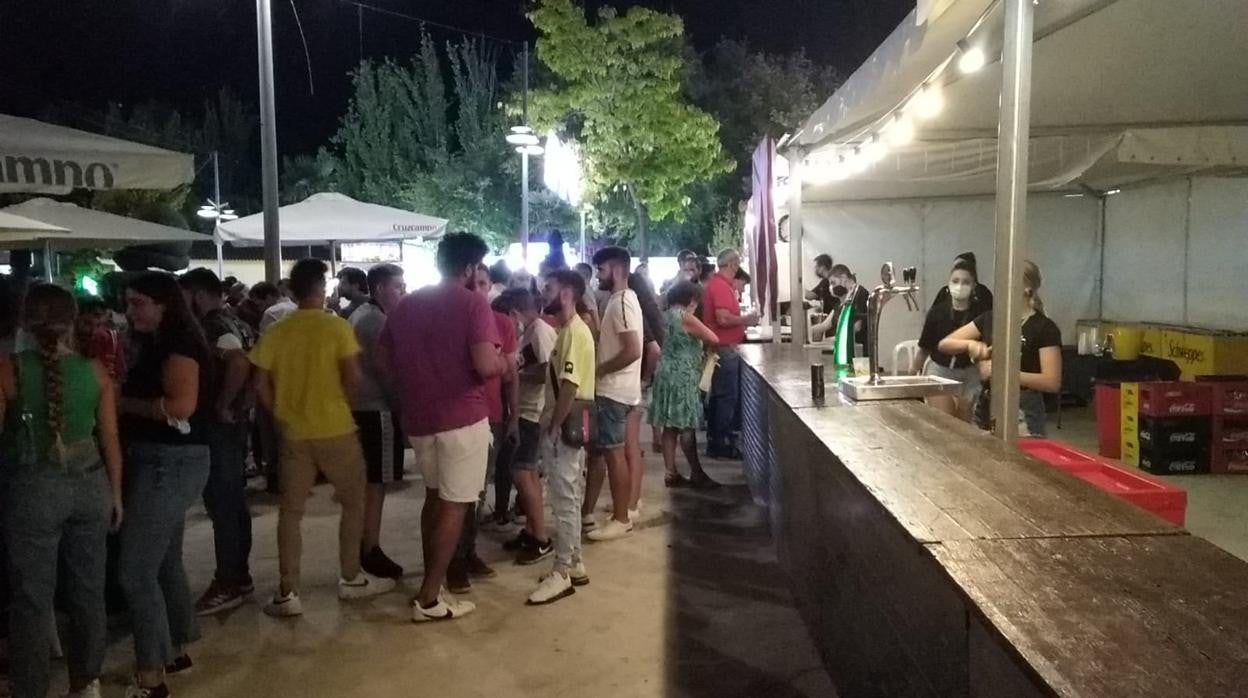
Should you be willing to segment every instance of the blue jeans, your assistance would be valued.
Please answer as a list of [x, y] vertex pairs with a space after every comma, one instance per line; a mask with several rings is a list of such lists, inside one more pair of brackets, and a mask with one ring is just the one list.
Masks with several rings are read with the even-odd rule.
[[732, 447], [735, 432], [739, 430], [740, 424], [739, 406], [740, 400], [740, 381], [741, 359], [735, 347], [723, 347], [718, 350], [719, 361], [713, 376], [707, 411], [709, 448], [716, 449]]
[[82, 685], [99, 677], [106, 647], [107, 625], [105, 594], [106, 539], [111, 513], [111, 493], [105, 472], [97, 462], [89, 472], [67, 472], [59, 466], [43, 464], [23, 469], [6, 480], [4, 494], [4, 525], [13, 598], [10, 611], [9, 676], [14, 697], [46, 697], [49, 685], [51, 633], [59, 560], [70, 625], [65, 649], [69, 675], [73, 685]]
[[203, 491], [203, 501], [213, 525], [216, 566], [215, 579], [218, 583], [236, 587], [252, 585], [249, 568], [249, 557], [252, 545], [252, 522], [245, 495], [246, 480], [244, 471], [245, 467], [246, 437], [245, 427], [239, 424], [213, 423], [208, 427], [210, 466], [207, 483]]
[[120, 535], [119, 581], [131, 611], [137, 667], [141, 670], [157, 670], [176, 657], [175, 649], [198, 638], [199, 632], [182, 558], [185, 512], [200, 496], [207, 481], [210, 467], [209, 448], [203, 445], [175, 445], [141, 442], [130, 445], [126, 452], [124, 490], [125, 517]]

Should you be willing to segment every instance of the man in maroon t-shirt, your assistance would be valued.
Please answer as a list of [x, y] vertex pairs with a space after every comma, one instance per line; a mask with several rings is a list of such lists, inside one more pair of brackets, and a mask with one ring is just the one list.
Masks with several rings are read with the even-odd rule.
[[494, 318], [486, 299], [471, 290], [475, 273], [488, 248], [479, 237], [466, 233], [452, 233], [440, 240], [436, 261], [443, 278], [441, 284], [408, 294], [389, 314], [379, 341], [379, 361], [397, 384], [404, 430], [410, 438], [427, 490], [420, 524], [426, 573], [412, 609], [413, 621], [459, 618], [475, 610], [475, 605], [440, 592], [460, 536], [468, 506], [477, 502], [484, 479], [491, 438], [485, 380], [506, 374], [509, 365], [499, 351], [500, 340]]
[[[517, 343], [515, 325], [509, 315], [491, 310], [492, 320], [498, 332], [501, 352], [509, 367], [506, 373], [487, 379], [484, 385], [488, 416], [492, 437], [492, 446], [487, 456], [487, 479], [493, 476], [497, 491], [500, 487], [500, 475], [504, 475], [505, 487], [510, 490], [509, 460], [514, 445], [512, 425], [517, 425], [516, 355]], [[497, 574], [475, 553], [478, 528], [477, 507], [475, 503], [469, 505], [459, 542], [447, 572], [446, 588], [453, 593], [465, 593], [471, 590], [470, 577], [492, 577]], [[487, 266], [479, 264], [474, 276], [473, 290], [487, 301], [492, 284]], [[495, 516], [507, 514], [505, 505]]]
[[741, 456], [734, 440], [740, 421], [739, 409], [740, 357], [736, 348], [744, 340], [746, 327], [756, 325], [759, 319], [753, 314], [741, 316], [740, 304], [734, 282], [741, 263], [740, 252], [728, 248], [718, 255], [718, 270], [708, 281], [703, 295], [702, 320], [718, 337], [718, 365], [713, 376], [707, 411], [708, 435], [708, 455], [714, 458], [737, 459]]

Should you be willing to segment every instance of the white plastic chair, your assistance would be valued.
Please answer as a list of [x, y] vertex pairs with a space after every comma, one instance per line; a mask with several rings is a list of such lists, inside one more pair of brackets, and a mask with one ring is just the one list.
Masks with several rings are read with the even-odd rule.
[[[908, 340], [898, 343], [895, 347], [893, 353], [893, 375], [903, 375], [903, 366], [905, 370], [904, 373], [908, 374], [910, 369], [919, 351], [918, 340]], [[902, 358], [903, 352], [905, 355], [905, 364], [902, 363]]]

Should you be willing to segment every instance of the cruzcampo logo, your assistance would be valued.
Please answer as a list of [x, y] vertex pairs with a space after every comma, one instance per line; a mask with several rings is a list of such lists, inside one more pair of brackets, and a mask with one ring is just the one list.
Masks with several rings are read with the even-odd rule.
[[71, 160], [52, 159], [22, 155], [2, 155], [0, 159], [0, 183], [98, 189], [112, 189], [115, 181], [114, 167], [102, 162], [83, 163]]

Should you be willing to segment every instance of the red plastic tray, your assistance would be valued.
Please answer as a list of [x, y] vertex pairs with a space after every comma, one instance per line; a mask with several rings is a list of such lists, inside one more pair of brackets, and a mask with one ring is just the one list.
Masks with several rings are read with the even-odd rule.
[[1103, 490], [1128, 501], [1178, 526], [1184, 526], [1188, 494], [1182, 489], [1134, 470], [1128, 470], [1108, 461], [1055, 441], [1039, 438], [1024, 438], [1019, 440], [1019, 448], [1026, 453], [1082, 479]]

